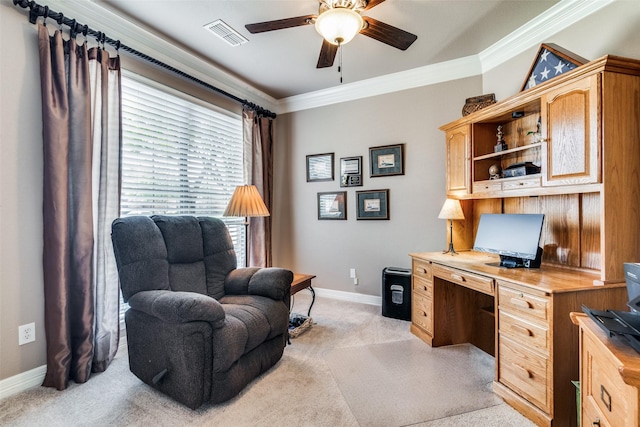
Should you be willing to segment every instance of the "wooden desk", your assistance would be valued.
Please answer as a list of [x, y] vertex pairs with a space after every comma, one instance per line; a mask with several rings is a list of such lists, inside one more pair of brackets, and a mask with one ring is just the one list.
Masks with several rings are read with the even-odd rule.
[[307, 316], [310, 316], [310, 312], [313, 305], [315, 301], [315, 292], [311, 285], [311, 280], [317, 276], [314, 275], [294, 274], [294, 278], [291, 287], [291, 296], [298, 292], [304, 289], [309, 289], [312, 295], [312, 301], [309, 307]]
[[539, 269], [508, 269], [498, 266], [499, 257], [475, 252], [463, 252], [455, 256], [437, 253], [412, 253], [412, 332], [432, 346], [438, 346], [470, 342], [496, 357], [496, 369], [494, 391], [508, 403], [537, 424], [543, 426], [575, 426], [577, 421], [575, 406], [575, 389], [571, 381], [578, 378], [579, 355], [578, 334], [569, 317], [571, 311], [580, 311], [583, 304], [596, 309], [616, 308], [623, 309], [627, 299], [625, 283], [601, 285], [599, 274], [544, 265]]

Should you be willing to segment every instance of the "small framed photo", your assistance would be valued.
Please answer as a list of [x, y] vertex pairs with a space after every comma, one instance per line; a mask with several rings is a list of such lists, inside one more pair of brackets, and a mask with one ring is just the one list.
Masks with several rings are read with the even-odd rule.
[[389, 220], [389, 203], [388, 198], [389, 192], [388, 188], [383, 190], [361, 191], [356, 191], [357, 205], [357, 220]]
[[306, 170], [307, 182], [328, 181], [334, 181], [334, 153], [326, 153], [324, 154], [306, 155]]
[[340, 158], [340, 187], [349, 187], [362, 186], [362, 156], [357, 156], [353, 157]]
[[318, 216], [318, 220], [346, 220], [347, 218], [346, 202], [347, 192], [342, 190], [341, 192], [319, 192], [317, 196]]
[[373, 147], [369, 149], [370, 163], [370, 177], [377, 177], [395, 175], [404, 175], [404, 144], [398, 144], [396, 145]]

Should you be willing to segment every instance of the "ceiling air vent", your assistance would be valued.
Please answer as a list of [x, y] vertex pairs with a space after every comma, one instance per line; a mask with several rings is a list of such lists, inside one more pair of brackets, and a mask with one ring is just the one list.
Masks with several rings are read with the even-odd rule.
[[203, 26], [210, 31], [215, 35], [234, 47], [248, 42], [248, 40], [235, 30], [223, 21], [219, 19]]

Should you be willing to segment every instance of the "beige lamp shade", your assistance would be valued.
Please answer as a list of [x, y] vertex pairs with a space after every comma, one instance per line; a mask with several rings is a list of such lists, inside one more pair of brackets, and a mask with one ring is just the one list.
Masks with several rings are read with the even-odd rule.
[[460, 220], [465, 219], [463, 211], [459, 200], [451, 199], [446, 199], [446, 200], [438, 216], [439, 219]]
[[227, 217], [262, 217], [269, 216], [270, 214], [266, 206], [257, 189], [254, 185], [243, 185], [241, 186], [237, 186], [231, 199], [223, 215]]

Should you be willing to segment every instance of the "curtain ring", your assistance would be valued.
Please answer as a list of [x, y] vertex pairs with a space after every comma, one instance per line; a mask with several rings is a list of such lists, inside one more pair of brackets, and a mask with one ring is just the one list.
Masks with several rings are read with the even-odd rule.
[[88, 25], [84, 25], [82, 32], [82, 33], [85, 38], [87, 37], [88, 29]]
[[57, 20], [56, 20], [60, 28], [60, 30], [62, 30], [62, 26], [64, 22], [64, 15], [63, 13], [59, 13]]
[[97, 35], [96, 40], [98, 44], [98, 48], [100, 48], [100, 43], [102, 38], [102, 34], [103, 34], [100, 30]]
[[75, 39], [77, 35], [76, 26], [76, 19], [74, 18], [71, 23], [70, 28], [70, 37]]
[[49, 16], [49, 9], [48, 5], [45, 5], [44, 7], [43, 20], [43, 24], [46, 28], [46, 21]]
[[119, 56], [119, 51], [121, 44], [120, 40], [118, 40], [116, 41], [116, 45], [115, 47], [117, 56]]

